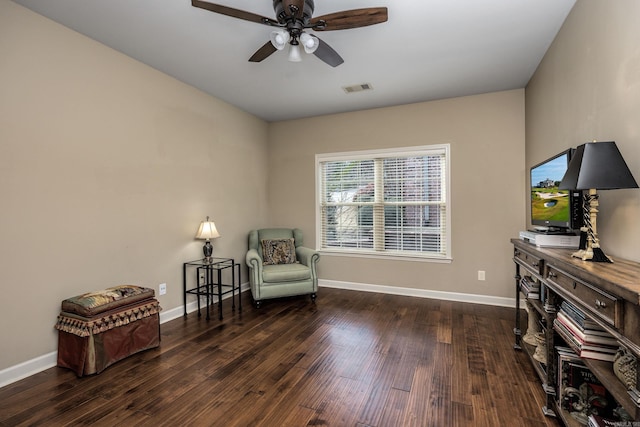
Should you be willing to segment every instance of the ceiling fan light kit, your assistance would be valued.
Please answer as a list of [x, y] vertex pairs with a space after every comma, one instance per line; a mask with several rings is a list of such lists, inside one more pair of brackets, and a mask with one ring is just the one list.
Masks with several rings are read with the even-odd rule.
[[315, 52], [319, 46], [319, 40], [317, 37], [304, 33], [301, 34], [299, 40], [293, 40], [289, 33], [285, 30], [281, 29], [280, 30], [272, 31], [270, 35], [270, 43], [278, 50], [283, 50], [288, 42], [290, 45], [288, 60], [291, 62], [300, 62], [302, 59], [300, 48], [300, 43], [306, 53], [311, 54]]
[[314, 0], [273, 0], [273, 6], [276, 16], [276, 20], [249, 12], [199, 0], [192, 0], [192, 6], [213, 12], [261, 24], [280, 28], [270, 33], [270, 40], [254, 53], [248, 61], [253, 62], [260, 62], [276, 51], [284, 49], [286, 42], [290, 44], [288, 61], [297, 62], [301, 61], [300, 43], [307, 54], [313, 54], [332, 67], [336, 67], [344, 62], [341, 56], [329, 45], [314, 35], [307, 34], [304, 30], [327, 31], [357, 28], [386, 22], [388, 18], [388, 12], [386, 7], [365, 8], [342, 11], [313, 18]]

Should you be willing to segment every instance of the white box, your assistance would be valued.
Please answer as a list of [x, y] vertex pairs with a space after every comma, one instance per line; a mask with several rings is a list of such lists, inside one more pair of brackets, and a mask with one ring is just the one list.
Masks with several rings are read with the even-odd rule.
[[580, 242], [580, 236], [574, 235], [550, 234], [541, 233], [529, 231], [520, 231], [520, 239], [526, 241], [539, 247], [546, 247], [567, 248], [578, 249]]

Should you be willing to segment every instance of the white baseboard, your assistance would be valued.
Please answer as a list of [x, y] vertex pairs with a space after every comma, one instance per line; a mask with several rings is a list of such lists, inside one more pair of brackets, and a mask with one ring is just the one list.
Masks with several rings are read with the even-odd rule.
[[489, 305], [516, 308], [516, 298], [510, 298], [471, 294], [438, 291], [409, 288], [390, 286], [328, 280], [319, 280], [318, 286], [322, 287], [380, 293], [423, 298], [427, 298], [451, 301]]
[[[52, 352], [4, 369], [0, 371], [0, 388], [45, 370], [57, 366], [57, 351]], [[160, 323], [162, 324], [180, 317], [184, 316], [184, 307], [181, 305], [169, 310], [161, 311], [160, 316]], [[197, 300], [187, 303], [187, 314], [197, 310]], [[245, 291], [249, 289], [249, 283], [241, 284], [241, 291]], [[223, 297], [224, 300], [232, 296], [228, 294]], [[204, 307], [204, 297], [201, 302]]]
[[4, 369], [0, 371], [0, 387], [3, 387], [12, 383], [50, 368], [56, 366], [57, 362], [57, 351], [52, 352], [21, 363]]

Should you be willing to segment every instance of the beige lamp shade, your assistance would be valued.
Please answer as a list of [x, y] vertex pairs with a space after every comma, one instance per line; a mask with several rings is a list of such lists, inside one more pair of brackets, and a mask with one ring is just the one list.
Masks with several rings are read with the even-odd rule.
[[208, 216], [206, 221], [201, 222], [198, 230], [196, 236], [197, 239], [205, 239], [207, 240], [220, 237], [220, 235], [216, 227], [214, 222], [210, 221]]

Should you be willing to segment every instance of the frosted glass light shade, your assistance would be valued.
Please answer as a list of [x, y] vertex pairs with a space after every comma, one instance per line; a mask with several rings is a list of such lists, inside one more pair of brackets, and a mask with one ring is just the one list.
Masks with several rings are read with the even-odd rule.
[[308, 33], [304, 33], [300, 35], [300, 40], [306, 53], [309, 54], [314, 53], [317, 49], [319, 45], [319, 39], [316, 37], [312, 35], [306, 34]]
[[289, 33], [285, 30], [277, 30], [271, 32], [270, 36], [270, 40], [273, 46], [278, 50], [283, 50], [290, 38]]
[[288, 60], [291, 62], [299, 62], [302, 60], [300, 50], [300, 45], [290, 45]]

